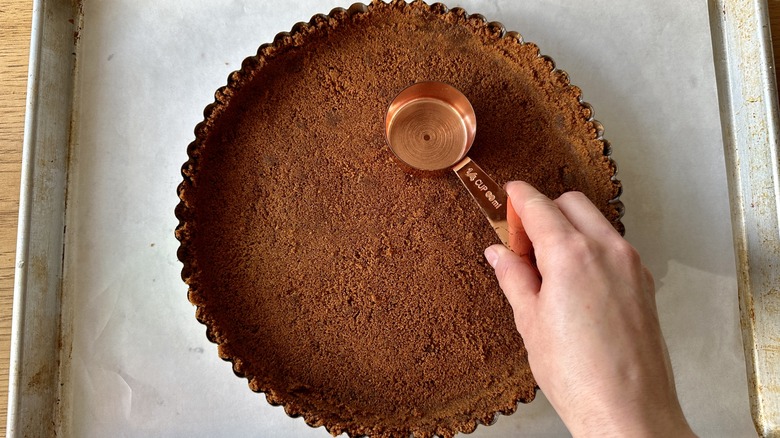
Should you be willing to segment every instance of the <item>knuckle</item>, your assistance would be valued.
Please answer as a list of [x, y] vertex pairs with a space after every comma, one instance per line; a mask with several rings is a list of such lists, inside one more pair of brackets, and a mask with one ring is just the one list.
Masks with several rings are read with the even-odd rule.
[[593, 241], [583, 234], [575, 233], [565, 237], [565, 241], [561, 247], [565, 246], [567, 255], [575, 260], [590, 259], [598, 250]]
[[550, 199], [542, 196], [536, 196], [538, 197], [533, 197], [526, 200], [524, 204], [524, 208], [528, 208], [532, 209], [537, 208], [549, 208], [554, 203]]
[[614, 250], [619, 257], [624, 260], [629, 264], [633, 265], [634, 264], [638, 265], [642, 263], [638, 252], [629, 242], [620, 237], [614, 245]]
[[579, 265], [584, 263], [588, 263], [598, 257], [601, 251], [597, 243], [581, 233], [568, 233], [550, 238], [547, 255], [562, 265]]
[[582, 192], [576, 191], [568, 191], [559, 196], [555, 201], [557, 203], [568, 203], [581, 200], [586, 197]]

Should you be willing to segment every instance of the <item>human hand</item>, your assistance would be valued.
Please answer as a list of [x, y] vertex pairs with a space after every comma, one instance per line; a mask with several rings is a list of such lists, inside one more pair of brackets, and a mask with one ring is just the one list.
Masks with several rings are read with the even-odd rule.
[[658, 320], [653, 279], [634, 248], [620, 236], [594, 205], [582, 193], [570, 192], [552, 201], [524, 182], [512, 182], [505, 187], [510, 198], [508, 219], [514, 253], [501, 245], [493, 245], [484, 251], [513, 310], [516, 325], [524, 340], [531, 368], [539, 386], [574, 436], [694, 436], [680, 408], [668, 354]]

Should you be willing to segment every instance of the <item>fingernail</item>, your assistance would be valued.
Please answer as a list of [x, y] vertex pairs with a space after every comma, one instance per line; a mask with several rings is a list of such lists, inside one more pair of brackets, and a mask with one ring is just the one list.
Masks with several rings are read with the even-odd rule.
[[494, 248], [490, 247], [489, 247], [485, 250], [484, 254], [486, 259], [491, 266], [491, 267], [495, 268], [496, 264], [498, 261], [499, 256], [497, 252]]

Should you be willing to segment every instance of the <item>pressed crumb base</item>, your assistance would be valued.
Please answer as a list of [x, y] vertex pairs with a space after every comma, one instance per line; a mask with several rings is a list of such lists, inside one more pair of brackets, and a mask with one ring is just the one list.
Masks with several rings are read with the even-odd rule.
[[477, 113], [477, 137], [470, 155], [501, 182], [519, 179], [528, 181], [553, 198], [568, 190], [582, 190], [621, 231], [617, 198], [620, 187], [589, 108], [579, 103], [579, 91], [530, 44], [519, 44], [516, 38], [458, 10], [447, 12], [442, 6], [372, 3], [365, 13], [340, 12], [318, 17], [248, 59], [210, 106], [189, 150], [178, 207], [180, 252], [191, 300], [223, 358], [233, 361], [235, 373], [248, 378], [251, 389], [267, 393], [268, 401], [315, 426], [325, 425], [332, 434], [387, 436], [449, 436], [492, 421], [495, 413], [514, 413], [517, 403], [533, 400], [536, 386], [510, 310], [481, 251], [498, 239], [453, 174], [425, 178], [405, 173], [394, 161], [383, 136], [383, 116], [392, 97], [414, 81], [437, 80], [456, 86], [470, 99]]

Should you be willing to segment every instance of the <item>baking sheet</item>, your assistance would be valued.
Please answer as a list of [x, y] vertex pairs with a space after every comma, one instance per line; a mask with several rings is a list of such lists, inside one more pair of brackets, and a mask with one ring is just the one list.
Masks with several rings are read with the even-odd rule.
[[[104, 0], [85, 2], [77, 56], [73, 127], [69, 156], [62, 298], [63, 332], [57, 429], [65, 436], [328, 436], [324, 428], [312, 429], [248, 390], [245, 380], [235, 378], [228, 363], [221, 362], [186, 298], [186, 286], [180, 281], [173, 210], [178, 201], [175, 190], [194, 126], [202, 119], [202, 110], [233, 70], [262, 43], [315, 13], [349, 4], [323, 0], [263, 2], [239, 1], [154, 1]], [[483, 2], [473, 0], [447, 4], [497, 20], [541, 46], [582, 90], [606, 129], [625, 190], [627, 238], [637, 247], [657, 280], [659, 312], [673, 362], [682, 406], [695, 431], [703, 436], [756, 436], [750, 417], [745, 364], [740, 334], [736, 276], [707, 2], [669, 0], [646, 2], [595, 0], [587, 3], [559, 0], [517, 3], [506, 0]], [[541, 392], [537, 400], [491, 426], [478, 428], [474, 436], [561, 436], [567, 432]]]
[[742, 328], [752, 415], [759, 436], [780, 437], [780, 271], [777, 266], [780, 256], [780, 168], [779, 149], [780, 116], [778, 108], [778, 94], [767, 7], [766, 3], [730, 0], [711, 1], [710, 14], [713, 25], [713, 42], [727, 172], [730, 191], [731, 210]]
[[78, 28], [78, 5], [67, 1], [47, 2], [35, 1], [33, 15], [26, 109], [17, 242], [9, 373], [8, 436], [52, 436], [56, 428], [59, 391], [60, 323], [62, 272], [67, 164], [73, 96], [72, 91], [76, 41], [74, 30]]

